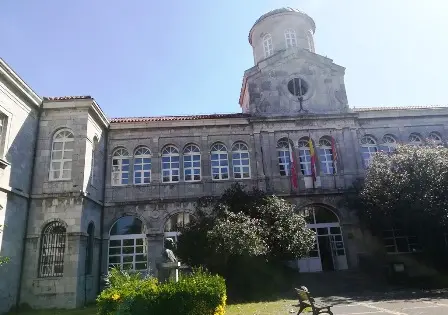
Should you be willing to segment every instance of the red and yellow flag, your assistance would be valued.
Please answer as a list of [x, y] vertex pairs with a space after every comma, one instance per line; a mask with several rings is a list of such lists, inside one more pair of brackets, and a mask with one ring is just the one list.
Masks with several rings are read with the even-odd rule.
[[315, 166], [316, 162], [316, 157], [314, 148], [313, 143], [310, 136], [309, 141], [309, 145], [311, 160], [311, 169], [313, 180], [314, 181], [316, 181], [316, 170]]

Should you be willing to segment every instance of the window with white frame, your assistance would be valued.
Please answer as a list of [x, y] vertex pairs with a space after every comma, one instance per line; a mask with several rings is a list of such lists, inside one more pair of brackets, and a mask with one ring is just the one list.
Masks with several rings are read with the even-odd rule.
[[0, 158], [3, 157], [5, 149], [6, 137], [6, 128], [7, 116], [0, 112]]
[[180, 235], [182, 228], [189, 224], [193, 218], [194, 217], [187, 212], [181, 212], [173, 215], [166, 221], [164, 231], [164, 237], [167, 238], [172, 238], [176, 243], [179, 235]]
[[312, 52], [315, 52], [314, 42], [313, 37], [313, 35], [311, 31], [308, 31], [307, 34], [307, 38], [309, 50]]
[[397, 142], [394, 136], [390, 135], [385, 135], [382, 140], [381, 149], [383, 151], [387, 153], [390, 153], [394, 152], [397, 146]]
[[421, 251], [421, 248], [418, 241], [417, 237], [408, 235], [402, 230], [398, 229], [387, 230], [383, 231], [383, 240], [385, 248], [387, 253], [413, 253]]
[[229, 179], [229, 172], [228, 153], [226, 148], [223, 144], [219, 143], [215, 143], [211, 148], [211, 156], [212, 178], [214, 180], [225, 180]]
[[297, 43], [296, 34], [295, 30], [291, 29], [287, 29], [286, 31], [285, 29], [285, 34], [286, 48], [295, 47], [297, 46]]
[[109, 267], [117, 267], [123, 270], [148, 270], [147, 240], [142, 221], [132, 216], [124, 216], [117, 220], [110, 230], [108, 257], [108, 263]]
[[96, 157], [98, 146], [98, 138], [95, 136], [92, 143], [91, 157], [91, 161], [90, 180], [90, 184], [93, 186], [95, 186], [96, 182]]
[[51, 157], [50, 170], [50, 180], [67, 180], [71, 178], [72, 166], [72, 158], [74, 147], [74, 135], [69, 129], [63, 129], [57, 132], [56, 132], [53, 138]]
[[361, 153], [365, 168], [366, 166], [367, 168], [370, 164], [374, 155], [374, 154], [378, 152], [378, 147], [376, 141], [373, 137], [369, 136], [364, 136], [361, 140], [360, 142], [361, 146]]
[[162, 182], [179, 182], [180, 172], [180, 158], [178, 149], [174, 146], [170, 145], [163, 148], [162, 153]]
[[441, 137], [438, 133], [434, 132], [432, 132], [428, 135], [428, 139], [431, 143], [436, 145], [439, 146], [443, 145], [443, 142]]
[[410, 134], [410, 135], [408, 140], [410, 145], [415, 146], [422, 146], [423, 144], [423, 142], [421, 136], [415, 133]]
[[263, 38], [263, 45], [264, 53], [265, 59], [273, 54], [273, 47], [272, 38], [270, 34], [266, 34]]
[[333, 151], [332, 147], [331, 142], [329, 139], [325, 138], [321, 138], [319, 141], [319, 145], [318, 150], [319, 154], [319, 158], [321, 165], [321, 171], [325, 174], [334, 174], [335, 172], [333, 157]]
[[193, 144], [189, 144], [184, 148], [183, 155], [184, 181], [201, 181], [201, 157], [200, 150], [198, 146]]
[[129, 175], [130, 159], [129, 154], [127, 150], [123, 148], [118, 148], [113, 152], [112, 161], [112, 185], [116, 186], [125, 185], [129, 185]]
[[300, 166], [302, 174], [306, 176], [311, 176], [312, 174], [311, 161], [311, 154], [309, 144], [309, 139], [307, 138], [303, 138], [299, 140], [298, 144], [299, 158]]
[[62, 277], [64, 269], [64, 257], [66, 245], [66, 227], [64, 223], [59, 221], [53, 221], [45, 226], [41, 235], [41, 244], [39, 264], [39, 277]]
[[149, 184], [151, 181], [151, 153], [149, 148], [141, 146], [137, 148], [134, 153], [134, 163], [133, 167], [134, 171], [133, 175], [134, 185]]
[[242, 142], [238, 142], [233, 145], [232, 150], [232, 160], [233, 172], [234, 178], [239, 179], [246, 179], [251, 177], [250, 168], [250, 161], [249, 152], [248, 148], [246, 144]]
[[291, 161], [292, 147], [293, 147], [287, 139], [280, 139], [277, 143], [277, 152], [279, 167], [280, 176], [288, 176], [290, 175]]

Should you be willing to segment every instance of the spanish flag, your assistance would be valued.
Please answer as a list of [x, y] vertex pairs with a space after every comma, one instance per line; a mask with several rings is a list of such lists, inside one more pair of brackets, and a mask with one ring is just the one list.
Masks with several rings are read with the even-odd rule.
[[311, 169], [313, 181], [316, 181], [316, 170], [315, 166], [316, 162], [316, 157], [314, 148], [313, 143], [311, 139], [311, 137], [309, 137], [309, 145], [311, 160]]

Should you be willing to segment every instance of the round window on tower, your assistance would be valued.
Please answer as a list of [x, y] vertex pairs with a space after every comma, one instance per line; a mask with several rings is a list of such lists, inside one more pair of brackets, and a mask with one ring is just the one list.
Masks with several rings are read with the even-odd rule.
[[291, 94], [298, 97], [302, 97], [308, 92], [309, 88], [308, 83], [304, 80], [300, 78], [292, 78], [288, 83], [288, 89]]

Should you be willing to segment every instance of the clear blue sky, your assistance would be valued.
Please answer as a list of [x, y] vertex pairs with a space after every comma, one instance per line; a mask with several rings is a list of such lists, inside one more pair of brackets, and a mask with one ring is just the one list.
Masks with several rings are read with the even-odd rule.
[[0, 55], [40, 96], [92, 95], [109, 117], [169, 115], [240, 112], [238, 101], [243, 71], [253, 66], [252, 52], [247, 40], [248, 31], [259, 16], [272, 9], [285, 6], [295, 7], [308, 13], [316, 22], [316, 52], [333, 59], [335, 63], [346, 67], [346, 83], [350, 107], [448, 104], [448, 0], [283, 0], [235, 0], [221, 1], [199, 0], [160, 0], [80, 0], [72, 1], [50, 0], [0, 0]]

